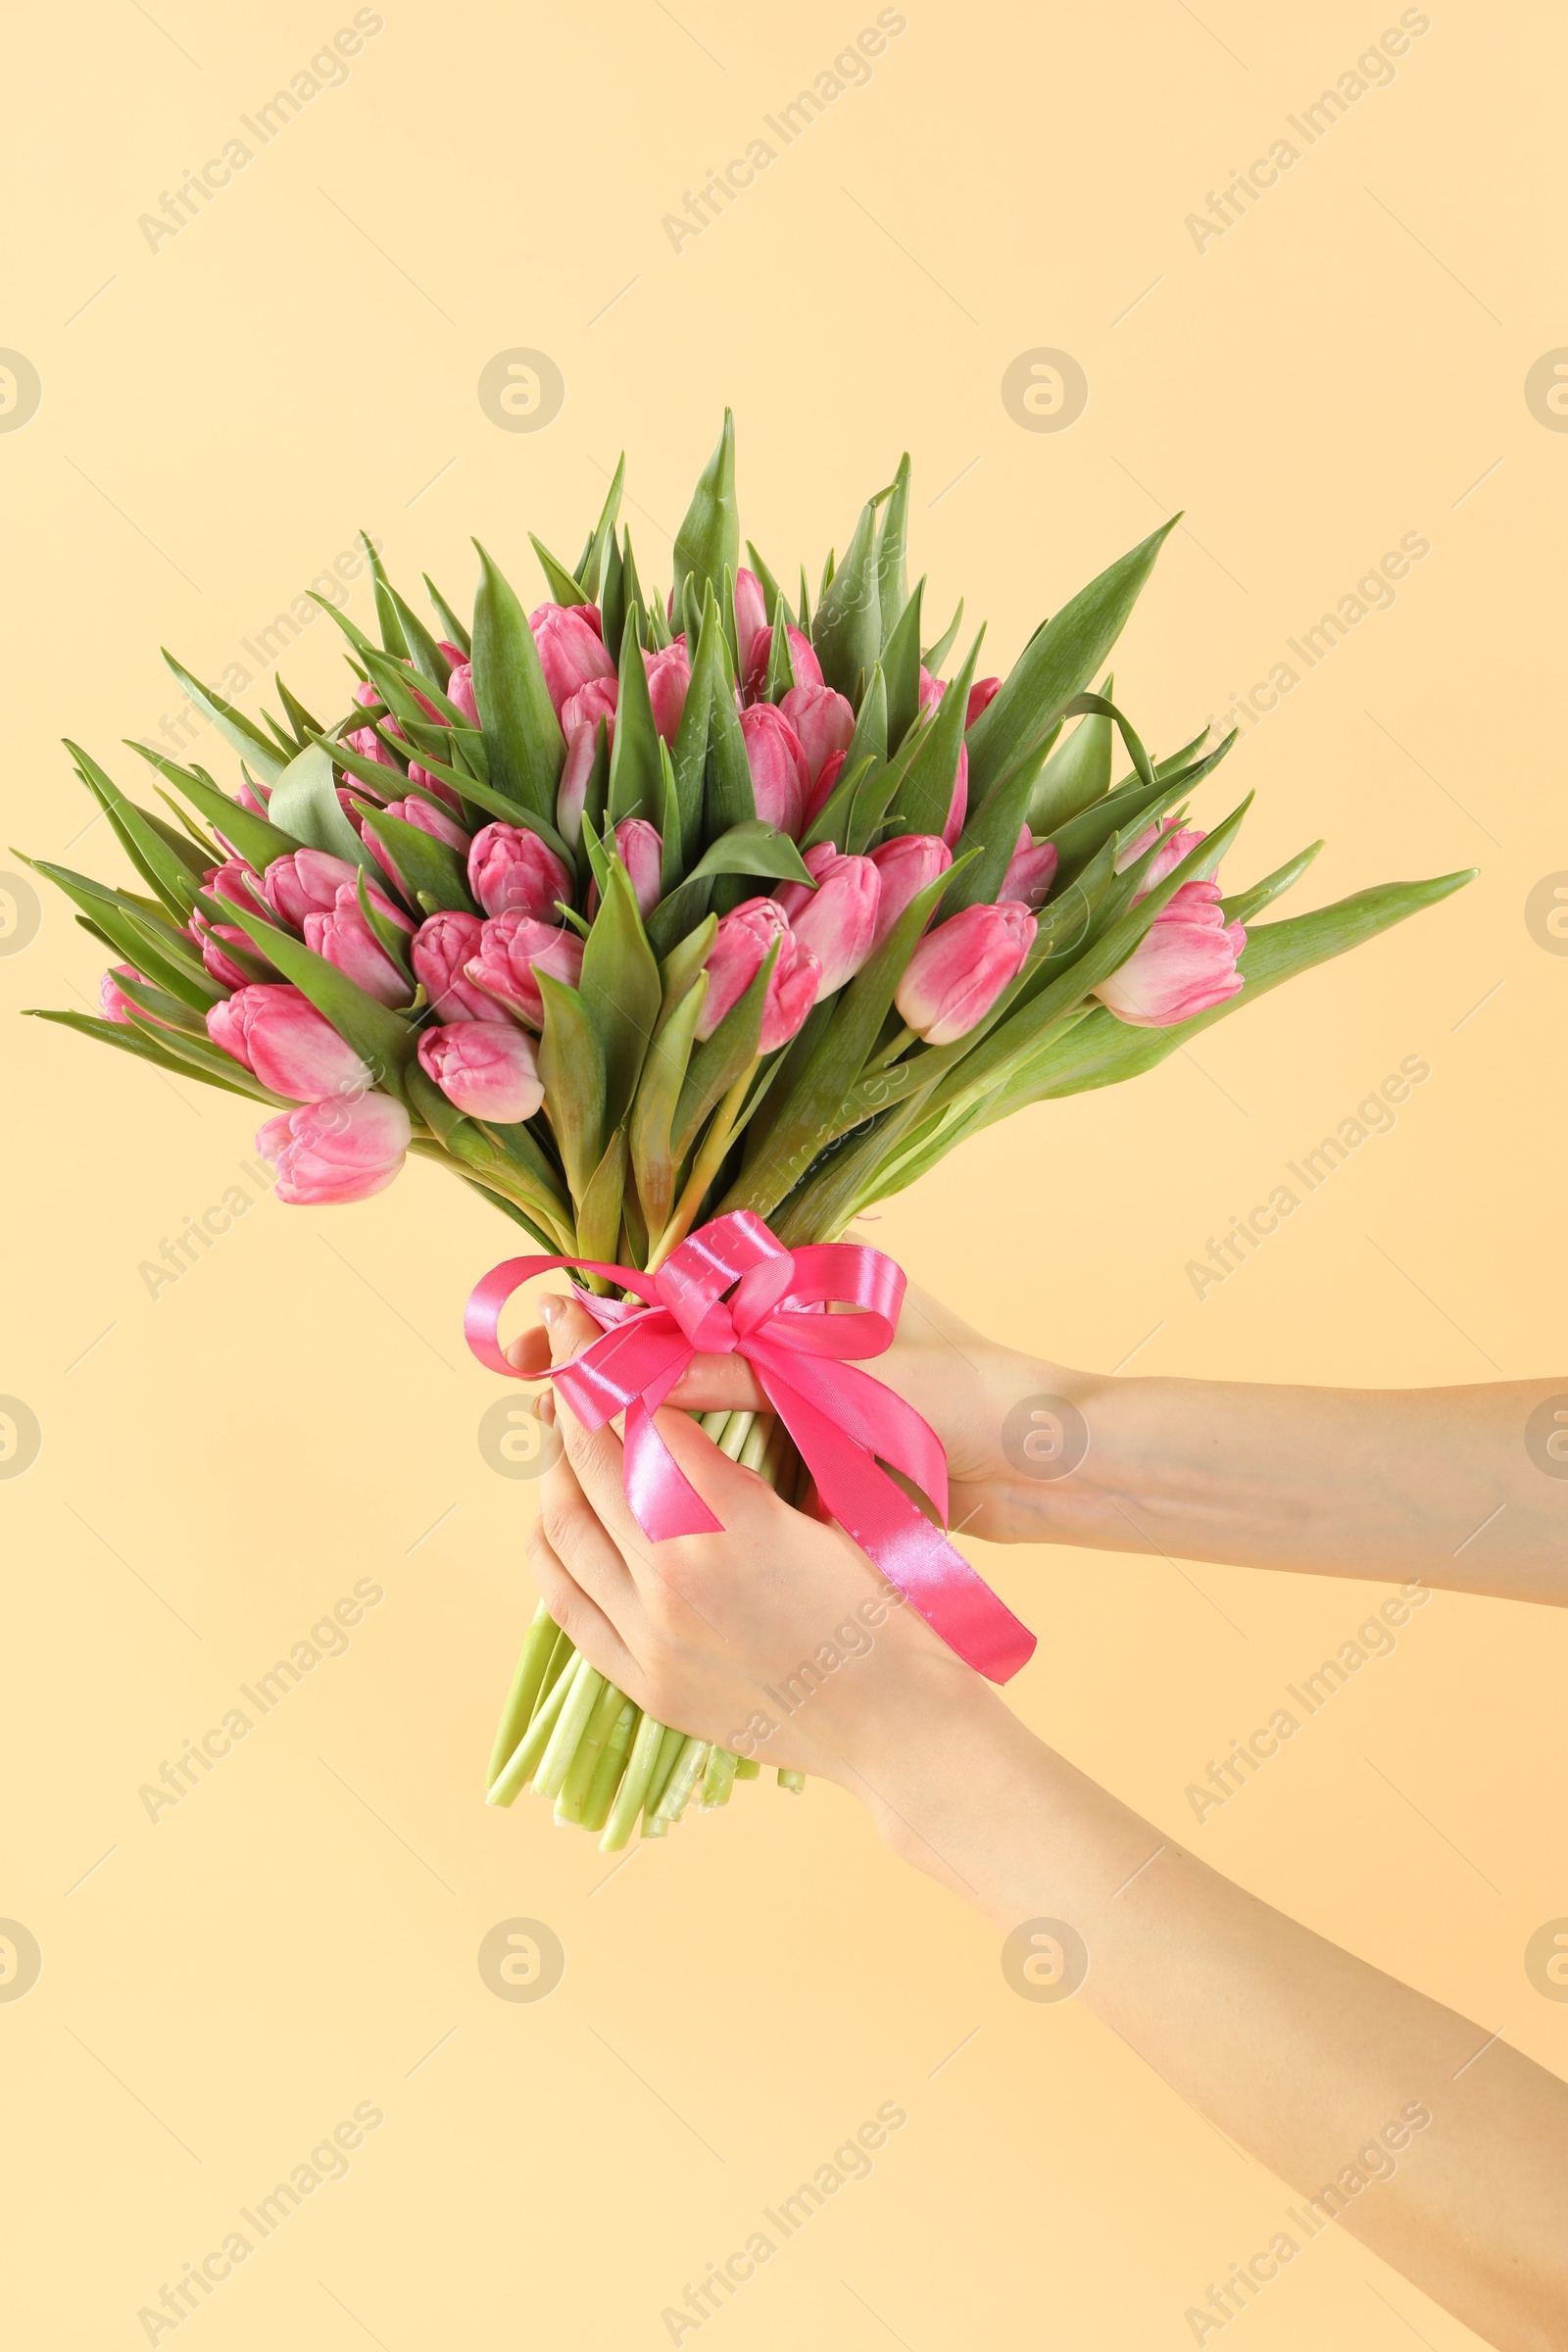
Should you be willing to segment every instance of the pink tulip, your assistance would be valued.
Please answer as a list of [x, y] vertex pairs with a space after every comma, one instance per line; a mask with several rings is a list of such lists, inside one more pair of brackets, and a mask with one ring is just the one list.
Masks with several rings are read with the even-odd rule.
[[[396, 763], [385, 744], [372, 726], [368, 725], [349, 732], [344, 739], [349, 747], [366, 759], [390, 767], [395, 767]], [[378, 688], [366, 679], [355, 686], [352, 700], [360, 707], [380, 710], [384, 703]], [[394, 731], [391, 724], [383, 719], [388, 732]]]
[[766, 595], [757, 574], [743, 566], [736, 576], [734, 594], [736, 638], [742, 674], [747, 670], [754, 641], [758, 633], [766, 627]]
[[[302, 931], [307, 914], [329, 911], [335, 905], [341, 887], [354, 887], [359, 868], [348, 860], [309, 847], [271, 860], [263, 879], [263, 888], [271, 912], [297, 931]], [[379, 910], [395, 919], [403, 919], [384, 893], [371, 883], [368, 896]]]
[[168, 1028], [175, 1026], [137, 1004], [125, 995], [119, 982], [127, 978], [145, 986], [152, 985], [128, 963], [119, 963], [101, 976], [99, 995], [100, 1007], [104, 1016], [117, 1024], [129, 1026], [131, 1017]]
[[639, 908], [645, 919], [660, 902], [662, 895], [662, 837], [652, 824], [641, 818], [627, 818], [613, 828], [616, 851], [631, 882]]
[[614, 676], [616, 667], [603, 641], [601, 618], [596, 607], [564, 607], [547, 602], [531, 613], [530, 621], [553, 709], [560, 719], [564, 703], [590, 678]]
[[947, 691], [949, 681], [933, 676], [922, 663], [919, 668], [918, 689], [918, 710], [923, 712], [939, 704]]
[[436, 1019], [443, 1022], [485, 1021], [504, 1024], [511, 1019], [505, 1008], [464, 977], [466, 962], [478, 954], [483, 925], [480, 917], [463, 910], [438, 911], [422, 924], [412, 944], [411, 958], [415, 974], [423, 986]]
[[802, 827], [803, 835], [809, 830], [831, 798], [845, 764], [847, 753], [836, 750], [828, 755], [808, 795]]
[[497, 915], [516, 909], [542, 920], [560, 921], [555, 903], [571, 900], [571, 878], [564, 863], [536, 833], [499, 820], [485, 825], [473, 839], [466, 865], [469, 888], [486, 915]]
[[595, 677], [579, 688], [564, 704], [560, 714], [563, 730], [569, 741], [579, 727], [596, 723], [601, 716], [610, 719], [612, 736], [618, 694], [618, 678], [612, 674], [606, 677]]
[[[332, 910], [307, 913], [304, 924], [305, 943], [368, 995], [388, 1006], [403, 1006], [411, 1002], [413, 992], [406, 977], [381, 945], [359, 906], [356, 889], [347, 883], [339, 888]], [[415, 926], [407, 917], [385, 908], [397, 928], [412, 938]]]
[[297, 1101], [313, 1102], [329, 1095], [346, 1095], [370, 1085], [370, 1072], [362, 1059], [297, 987], [286, 984], [243, 984], [230, 998], [212, 1006], [206, 1016], [209, 1037], [275, 1093]]
[[618, 680], [611, 677], [592, 680], [564, 704], [560, 718], [567, 742], [567, 752], [558, 788], [557, 828], [572, 847], [580, 840], [582, 813], [596, 755], [599, 720], [605, 721], [607, 750], [612, 745]]
[[448, 679], [446, 690], [447, 699], [460, 710], [470, 726], [477, 728], [480, 724], [472, 683], [471, 662], [454, 648], [446, 647], [447, 652], [458, 656]]
[[757, 704], [741, 712], [740, 723], [750, 767], [757, 816], [797, 838], [803, 829], [805, 809], [811, 781], [798, 734], [779, 709], [767, 704]]
[[[764, 627], [753, 637], [743, 679], [743, 695], [748, 704], [756, 701], [763, 694], [771, 654], [772, 631]], [[785, 623], [796, 687], [823, 686], [820, 664], [808, 638], [792, 624]]]
[[515, 909], [483, 922], [477, 951], [465, 966], [466, 978], [537, 1031], [543, 1025], [543, 1004], [535, 973], [540, 972], [574, 988], [580, 980], [584, 947], [582, 939], [567, 926], [545, 924]]
[[402, 1104], [384, 1094], [370, 1093], [349, 1100], [318, 1101], [268, 1121], [255, 1137], [258, 1155], [277, 1165], [276, 1198], [287, 1204], [321, 1205], [345, 1203], [367, 1199], [385, 1189], [400, 1172], [412, 1135], [411, 1121]]
[[891, 839], [870, 855], [880, 876], [880, 891], [871, 947], [878, 950], [901, 915], [917, 894], [950, 868], [953, 862], [950, 848], [934, 835], [907, 834]]
[[268, 803], [270, 796], [270, 787], [258, 782], [255, 786], [242, 781], [234, 797], [239, 805], [255, 814], [266, 815]]
[[1013, 857], [1007, 868], [999, 896], [1003, 902], [1019, 902], [1034, 911], [1044, 904], [1055, 875], [1059, 856], [1054, 845], [1047, 839], [1036, 843], [1026, 824], [1021, 828]]
[[1151, 824], [1117, 854], [1116, 870], [1125, 872], [1159, 839], [1159, 848], [1133, 902], [1137, 903], [1172, 872], [1190, 853], [1206, 839], [1203, 831], [1182, 828], [1179, 816], [1164, 819], [1162, 827]]
[[817, 884], [814, 891], [798, 882], [784, 883], [775, 894], [797, 940], [810, 950], [821, 967], [816, 992], [818, 1001], [839, 989], [858, 971], [870, 954], [876, 925], [881, 885], [878, 868], [868, 856], [840, 856], [830, 841], [806, 852], [804, 861]]
[[237, 949], [260, 961], [269, 974], [275, 969], [256, 947], [247, 933], [237, 925], [225, 923], [213, 924], [199, 909], [193, 913], [188, 928], [189, 934], [199, 947], [204, 966], [212, 977], [229, 989], [241, 989], [251, 982], [253, 975], [234, 960], [224, 948]]
[[819, 969], [816, 956], [794, 934], [777, 900], [756, 899], [744, 903], [720, 920], [706, 965], [709, 986], [696, 1034], [705, 1041], [751, 985], [776, 939], [779, 951], [765, 995], [759, 1053], [770, 1053], [796, 1035], [816, 998]]
[[789, 689], [778, 706], [798, 735], [813, 786], [819, 784], [825, 761], [833, 753], [847, 754], [855, 734], [856, 714], [848, 699], [824, 685], [801, 684]]
[[1006, 903], [971, 906], [934, 928], [916, 947], [896, 992], [895, 1003], [903, 1020], [928, 1044], [941, 1046], [962, 1037], [976, 1026], [1022, 968], [1037, 929], [1035, 918], [1022, 905]]
[[988, 707], [1002, 687], [1003, 680], [996, 675], [977, 680], [971, 687], [966, 707], [965, 721], [966, 731], [973, 726], [976, 720]]
[[211, 895], [238, 906], [250, 913], [268, 917], [271, 911], [267, 899], [263, 877], [246, 858], [232, 855], [220, 865], [207, 869], [203, 877], [203, 887]]
[[1182, 1022], [1230, 999], [1245, 986], [1236, 962], [1247, 941], [1242, 923], [1225, 924], [1217, 882], [1196, 878], [1180, 886], [1127, 960], [1094, 992], [1120, 1022], [1139, 1027], [1163, 1027]]
[[656, 729], [661, 738], [668, 745], [673, 745], [683, 711], [691, 677], [691, 669], [684, 644], [680, 641], [650, 655], [645, 649], [643, 657]]
[[509, 1124], [528, 1119], [541, 1105], [544, 1094], [534, 1044], [526, 1032], [510, 1022], [461, 1021], [421, 1033], [417, 1054], [423, 1070], [458, 1109], [467, 1116]]

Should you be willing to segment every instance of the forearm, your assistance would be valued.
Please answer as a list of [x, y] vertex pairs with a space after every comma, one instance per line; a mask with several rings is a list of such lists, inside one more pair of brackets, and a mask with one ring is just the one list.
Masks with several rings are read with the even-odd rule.
[[1568, 1602], [1568, 1484], [1530, 1417], [1566, 1385], [1547, 1382], [1408, 1392], [1366, 1392], [1163, 1380], [1116, 1379], [1058, 1372], [1061, 1392], [1083, 1416], [1089, 1449], [1069, 1477], [1012, 1479], [1003, 1504], [1010, 1537], [1394, 1582], [1407, 1580], [1538, 1601]]
[[[959, 1689], [946, 1674], [916, 1740], [896, 1726], [858, 1750], [859, 1784], [890, 1846], [987, 1913], [1007, 1936], [1027, 1926], [1088, 1959], [1079, 1995], [1196, 2109], [1274, 2171], [1297, 2194], [1281, 2201], [1280, 2230], [1299, 2250], [1332, 2216], [1494, 2343], [1512, 2352], [1546, 2352], [1568, 2336], [1568, 2245], [1558, 2184], [1568, 2174], [1568, 2088], [1499, 2041], [1487, 2048], [1488, 2032], [1333, 1946], [1221, 1878], [1038, 1742], [988, 1690]], [[1049, 1985], [1056, 1951], [1042, 1941], [1038, 1966]]]

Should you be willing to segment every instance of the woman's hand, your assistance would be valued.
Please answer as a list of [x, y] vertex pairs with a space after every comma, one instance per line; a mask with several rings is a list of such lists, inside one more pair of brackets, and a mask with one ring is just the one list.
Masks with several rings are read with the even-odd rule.
[[[783, 1504], [760, 1477], [724, 1456], [684, 1412], [667, 1407], [657, 1416], [660, 1433], [680, 1467], [722, 1524], [723, 1534], [650, 1542], [632, 1516], [623, 1493], [622, 1444], [610, 1427], [588, 1432], [560, 1397], [554, 1414], [564, 1451], [544, 1482], [540, 1513], [529, 1542], [530, 1564], [550, 1612], [590, 1663], [656, 1719], [774, 1765], [834, 1779], [875, 1805], [882, 1765], [910, 1743], [959, 1738], [977, 1709], [1001, 1704], [883, 1581], [851, 1538]], [[566, 1362], [597, 1335], [589, 1316], [564, 1299], [543, 1301], [555, 1362]]]
[[[906, 1400], [931, 1425], [948, 1454], [951, 1526], [992, 1542], [1043, 1541], [1042, 1484], [1022, 1473], [1004, 1451], [1004, 1430], [1014, 1407], [1042, 1395], [1077, 1396], [1094, 1384], [1077, 1375], [1001, 1346], [971, 1329], [931, 1297], [911, 1287], [906, 1291], [893, 1347], [881, 1356], [864, 1359], [860, 1367]], [[767, 1401], [747, 1359], [733, 1354], [699, 1355], [669, 1396], [669, 1405], [690, 1411], [764, 1409]], [[551, 1361], [551, 1334], [537, 1325], [524, 1332], [507, 1351], [519, 1370], [540, 1374]], [[598, 1334], [579, 1310], [580, 1346]]]

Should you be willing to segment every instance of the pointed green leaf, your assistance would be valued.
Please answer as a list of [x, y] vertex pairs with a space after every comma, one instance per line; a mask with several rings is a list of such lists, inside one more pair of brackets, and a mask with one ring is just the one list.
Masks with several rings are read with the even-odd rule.
[[682, 822], [673, 763], [668, 746], [661, 739], [659, 746], [662, 771], [661, 864], [660, 890], [662, 898], [680, 885], [685, 870], [682, 841]]
[[[853, 810], [861, 786], [877, 767], [887, 764], [869, 757], [855, 760], [852, 744], [851, 753], [837, 782], [799, 845], [804, 852], [829, 841], [836, 845], [854, 839]], [[869, 690], [862, 710], [870, 706], [871, 694]]]
[[565, 751], [527, 616], [514, 591], [476, 541], [483, 573], [475, 604], [472, 662], [473, 688], [490, 758], [491, 782], [512, 799], [548, 821], [555, 820], [557, 783]]
[[708, 754], [710, 710], [714, 693], [726, 691], [719, 647], [722, 634], [716, 599], [710, 584], [704, 584], [701, 628], [695, 640], [688, 638], [688, 648], [692, 653], [692, 673], [673, 748], [673, 765], [681, 817], [682, 842], [695, 847], [703, 835], [704, 782]]
[[466, 657], [470, 649], [471, 641], [468, 630], [427, 575], [421, 575], [432, 607], [445, 633], [447, 642], [457, 645]]
[[608, 545], [605, 564], [604, 589], [601, 601], [601, 617], [604, 642], [612, 659], [617, 661], [624, 629], [626, 603], [625, 567], [619, 539], [612, 530]]
[[416, 1032], [405, 1017], [366, 994], [351, 979], [289, 933], [235, 906], [231, 918], [285, 977], [298, 988], [366, 1063], [375, 1084], [400, 1098], [405, 1094], [403, 1073], [416, 1049]]
[[[153, 1042], [143, 1030], [73, 1011], [25, 1007], [26, 1017], [37, 1017], [132, 1054], [176, 1076], [195, 1077], [243, 1099], [258, 1100], [257, 1083], [237, 1064], [229, 1060], [230, 1077], [199, 1071], [164, 1045]], [[261, 1100], [274, 1101], [261, 1089]]]
[[126, 798], [104, 770], [78, 746], [67, 739], [67, 745], [89, 791], [110, 818], [114, 830], [145, 881], [164, 904], [176, 923], [183, 924], [195, 907], [201, 869], [193, 871], [183, 844], [171, 845], [155, 821]]
[[776, 941], [769, 949], [751, 984], [707, 1039], [694, 1049], [679, 1095], [672, 1124], [671, 1149], [677, 1168], [687, 1159], [711, 1112], [758, 1056], [766, 994], [779, 949]]
[[1180, 516], [1174, 516], [1074, 597], [1031, 640], [986, 710], [977, 719], [969, 737], [971, 805], [978, 805], [1007, 765], [1055, 723], [1066, 704], [1098, 673], [1126, 621], [1163, 543]]
[[906, 575], [910, 465], [907, 451], [901, 458], [883, 512], [877, 543], [877, 579], [882, 651], [886, 657], [895, 628], [903, 617], [908, 594]]
[[621, 647], [613, 741], [611, 756], [608, 804], [612, 824], [637, 815], [657, 824], [662, 808], [662, 786], [659, 739], [653, 713], [641, 646], [638, 607], [630, 604]]
[[737, 823], [713, 841], [692, 871], [692, 877], [738, 875], [803, 882], [813, 889], [816, 885], [796, 845], [787, 833], [756, 817]]
[[623, 451], [620, 456], [597, 524], [588, 544], [578, 575], [583, 590], [590, 603], [597, 597], [604, 564], [613, 542], [623, 488], [625, 469], [625, 456]]
[[881, 652], [882, 637], [878, 595], [874, 506], [868, 503], [861, 511], [849, 551], [820, 601], [812, 624], [812, 642], [827, 684], [848, 697], [856, 707]]
[[334, 855], [376, 873], [378, 869], [337, 800], [331, 756], [315, 742], [295, 758], [274, 785], [269, 805], [270, 818], [275, 809], [275, 822], [304, 845]]
[[1268, 876], [1239, 893], [1219, 902], [1226, 924], [1236, 921], [1250, 923], [1255, 915], [1293, 887], [1312, 862], [1325, 845], [1321, 839], [1304, 849]]
[[674, 543], [674, 579], [677, 597], [688, 574], [719, 591], [726, 566], [732, 573], [738, 568], [740, 539], [736, 497], [734, 422], [732, 413], [726, 408], [720, 438], [704, 469]]
[[706, 768], [704, 833], [710, 843], [735, 825], [756, 819], [757, 811], [745, 740], [731, 693], [716, 687], [710, 704], [708, 760]]
[[578, 992], [541, 972], [536, 975], [543, 1004], [543, 1027], [539, 1049], [539, 1065], [552, 1124], [574, 1203], [580, 1203], [603, 1155], [605, 1140], [605, 1071], [598, 1032]]
[[437, 909], [478, 912], [467, 887], [465, 859], [450, 845], [398, 816], [365, 803], [359, 803], [363, 823], [388, 854], [409, 894], [417, 902], [430, 899]]
[[178, 683], [199, 709], [203, 710], [228, 743], [250, 760], [265, 781], [270, 783], [282, 773], [287, 761], [263, 732], [216, 692], [203, 687], [165, 648], [163, 658]]
[[[1026, 817], [1033, 832], [1048, 834], [1104, 795], [1110, 787], [1113, 724], [1108, 714], [1091, 713], [1053, 751], [1035, 783]], [[1112, 697], [1114, 680], [1107, 675], [1102, 692], [1107, 703]]]
[[961, 596], [949, 627], [937, 641], [923, 650], [920, 657], [922, 665], [933, 675], [939, 673], [957, 635], [964, 612], [964, 601]]
[[628, 875], [616, 857], [609, 859], [601, 904], [590, 930], [584, 954], [578, 995], [597, 1036], [604, 1074], [604, 1123], [607, 1130], [618, 1126], [631, 1103], [639, 1073], [659, 1016], [662, 993], [657, 962], [647, 939]]
[[889, 747], [901, 746], [919, 711], [921, 608], [925, 583], [923, 577], [915, 586], [885, 642], [881, 666], [885, 681], [886, 703], [886, 736]]
[[[904, 831], [942, 835], [947, 826], [956, 784], [959, 757], [964, 745], [966, 705], [985, 633], [982, 626], [956, 678], [951, 682], [937, 707], [935, 718], [923, 736], [897, 800]], [[968, 805], [972, 813], [975, 804], [971, 770]]]
[[641, 1073], [628, 1131], [637, 1191], [651, 1233], [661, 1233], [667, 1222], [674, 1200], [677, 1165], [670, 1142], [674, 1113], [693, 1052], [696, 1028], [708, 989], [707, 975], [700, 968], [678, 1003], [662, 1021]]
[[592, 602], [575, 577], [544, 545], [531, 531], [529, 538], [544, 572], [552, 600], [565, 608]]
[[600, 1162], [588, 1184], [578, 1207], [576, 1229], [577, 1254], [609, 1263], [619, 1263], [628, 1143], [624, 1127], [618, 1127], [612, 1135]]

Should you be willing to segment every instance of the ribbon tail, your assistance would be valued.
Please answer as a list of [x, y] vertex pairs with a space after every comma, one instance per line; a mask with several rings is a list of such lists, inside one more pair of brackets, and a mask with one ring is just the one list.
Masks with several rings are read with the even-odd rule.
[[868, 1453], [847, 1439], [841, 1429], [768, 1364], [757, 1363], [760, 1380], [809, 1468], [825, 1507], [948, 1645], [971, 1667], [999, 1685], [1011, 1679], [1033, 1655], [1037, 1641], [961, 1555], [893, 1483]]

